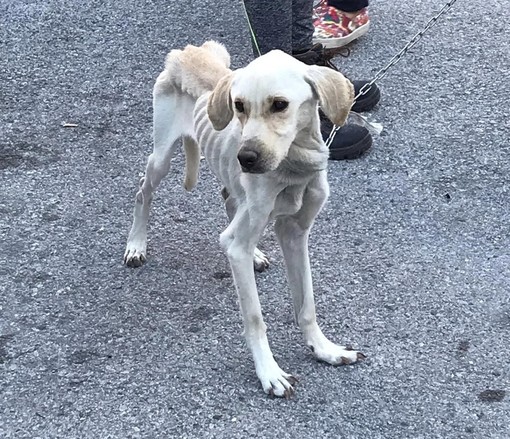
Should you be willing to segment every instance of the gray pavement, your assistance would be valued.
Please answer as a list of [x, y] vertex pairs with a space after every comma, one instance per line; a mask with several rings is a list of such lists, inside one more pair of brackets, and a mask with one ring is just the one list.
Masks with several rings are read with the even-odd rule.
[[[153, 204], [148, 265], [136, 270], [124, 268], [121, 262], [137, 181], [151, 147], [151, 89], [168, 49], [215, 38], [227, 44], [236, 68], [251, 60], [248, 35], [239, 3], [225, 0], [194, 2], [133, 0], [115, 1], [0, 0], [0, 438], [15, 438], [499, 438], [510, 438], [510, 241], [509, 237], [510, 39], [507, 5], [497, 0], [460, 2], [380, 84], [384, 99], [371, 116], [386, 127], [370, 153], [358, 161], [330, 163], [331, 198], [313, 230], [311, 252], [319, 319], [326, 333], [338, 341], [359, 347], [370, 358], [361, 365], [336, 368], [313, 362], [294, 324], [282, 263], [271, 229], [262, 246], [274, 261], [271, 270], [257, 277], [273, 350], [283, 368], [301, 378], [294, 400], [269, 400], [260, 389], [241, 332], [241, 322], [227, 262], [217, 242], [225, 221], [218, 185], [204, 166], [197, 191], [187, 195], [182, 188], [182, 156], [175, 158], [175, 172], [162, 185]], [[371, 5], [372, 29], [338, 65], [353, 78], [370, 78], [442, 4], [442, 0], [400, 2], [377, 0]]]

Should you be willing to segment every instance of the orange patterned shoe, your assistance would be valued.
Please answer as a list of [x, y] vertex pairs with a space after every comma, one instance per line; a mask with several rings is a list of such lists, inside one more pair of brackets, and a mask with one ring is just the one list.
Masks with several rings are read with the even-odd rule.
[[361, 9], [355, 16], [351, 18], [341, 11], [333, 7], [329, 6], [321, 11], [322, 13], [315, 19], [314, 23], [315, 31], [314, 29], [313, 44], [321, 43], [327, 49], [331, 49], [341, 47], [347, 44], [363, 35], [368, 31], [370, 22], [368, 14], [368, 8]]

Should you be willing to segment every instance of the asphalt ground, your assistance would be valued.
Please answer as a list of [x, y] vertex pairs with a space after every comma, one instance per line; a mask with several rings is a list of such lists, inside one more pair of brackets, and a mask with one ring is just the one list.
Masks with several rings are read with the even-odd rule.
[[[325, 332], [338, 342], [357, 346], [369, 357], [363, 364], [336, 368], [315, 362], [303, 344], [293, 319], [282, 259], [271, 229], [261, 246], [273, 260], [271, 269], [257, 278], [273, 351], [283, 369], [300, 378], [294, 400], [269, 399], [261, 390], [241, 334], [242, 326], [227, 260], [220, 250], [217, 237], [226, 224], [218, 184], [204, 165], [197, 190], [188, 195], [182, 188], [182, 155], [175, 158], [174, 172], [162, 183], [152, 207], [148, 263], [141, 269], [128, 269], [121, 264], [137, 183], [151, 148], [151, 88], [170, 48], [216, 39], [225, 43], [237, 68], [251, 60], [250, 43], [240, 3], [223, 0], [179, 2], [137, 0], [115, 1], [0, 0], [0, 437], [5, 438], [425, 438], [510, 438], [510, 242], [509, 235], [510, 41], [507, 5], [495, 0], [460, 1], [381, 82], [382, 102], [369, 117], [385, 126], [369, 154], [358, 160], [330, 163], [331, 198], [314, 227], [310, 244], [319, 320]], [[352, 78], [370, 78], [444, 3], [440, 0], [400, 2], [381, 0], [371, 4], [372, 29], [353, 46], [350, 58], [337, 60], [340, 68]]]

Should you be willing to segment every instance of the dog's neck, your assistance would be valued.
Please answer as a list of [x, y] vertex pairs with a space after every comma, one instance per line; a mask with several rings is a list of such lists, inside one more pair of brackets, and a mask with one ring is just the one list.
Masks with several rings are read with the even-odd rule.
[[329, 150], [323, 140], [319, 129], [308, 128], [297, 135], [290, 148], [286, 158], [282, 161], [277, 170], [285, 179], [292, 180], [309, 177], [312, 174], [326, 169], [329, 156]]

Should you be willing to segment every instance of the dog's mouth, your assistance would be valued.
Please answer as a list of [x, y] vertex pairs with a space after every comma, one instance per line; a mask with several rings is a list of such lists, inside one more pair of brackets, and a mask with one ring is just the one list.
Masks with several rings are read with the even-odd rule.
[[254, 168], [254, 167], [249, 168], [247, 167], [241, 166], [241, 169], [243, 173], [260, 174], [267, 172], [266, 170], [258, 167]]

